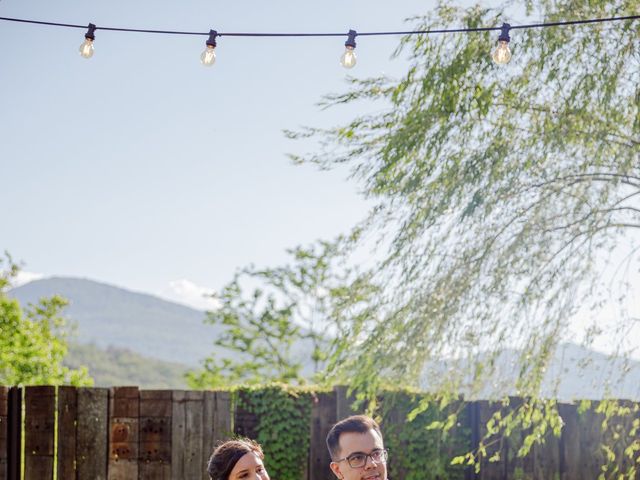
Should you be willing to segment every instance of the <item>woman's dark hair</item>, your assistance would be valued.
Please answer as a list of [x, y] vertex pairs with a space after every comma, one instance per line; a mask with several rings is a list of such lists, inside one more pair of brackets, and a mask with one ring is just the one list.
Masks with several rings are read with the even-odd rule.
[[243, 438], [225, 441], [217, 446], [214, 450], [208, 462], [207, 470], [212, 480], [228, 480], [231, 472], [238, 461], [246, 454], [252, 452], [256, 454], [260, 459], [264, 459], [264, 455], [260, 445], [251, 439]]

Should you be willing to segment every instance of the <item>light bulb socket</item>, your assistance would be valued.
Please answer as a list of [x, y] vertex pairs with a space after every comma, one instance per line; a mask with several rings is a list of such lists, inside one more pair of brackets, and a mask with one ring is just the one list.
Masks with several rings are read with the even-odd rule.
[[348, 38], [346, 42], [345, 43], [345, 47], [349, 47], [353, 49], [357, 46], [356, 45], [355, 39], [358, 33], [354, 30], [350, 29], [348, 33]]
[[498, 40], [501, 41], [508, 42], [506, 43], [510, 42], [510, 39], [509, 32], [511, 28], [511, 25], [507, 23], [503, 23], [501, 27], [501, 33]]
[[206, 45], [214, 48], [217, 46], [216, 39], [217, 35], [218, 37], [218, 32], [215, 30], [210, 30], [208, 40], [206, 41]]
[[85, 38], [93, 41], [94, 39], [95, 41], [95, 35], [94, 33], [97, 27], [94, 24], [90, 23], [89, 22], [87, 33], [85, 34]]

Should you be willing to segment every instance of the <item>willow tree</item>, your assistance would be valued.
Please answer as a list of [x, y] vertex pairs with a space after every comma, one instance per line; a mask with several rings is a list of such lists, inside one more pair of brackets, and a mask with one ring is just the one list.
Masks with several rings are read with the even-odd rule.
[[[471, 379], [470, 392], [491, 378], [495, 356], [506, 347], [520, 348], [517, 392], [535, 399], [550, 358], [569, 327], [569, 319], [581, 306], [596, 304], [608, 295], [601, 283], [601, 259], [618, 247], [624, 248], [640, 225], [640, 20], [511, 30], [512, 61], [506, 65], [493, 64], [490, 55], [500, 31], [434, 35], [411, 35], [403, 38], [396, 54], [408, 56], [409, 66], [403, 78], [351, 79], [349, 91], [325, 97], [324, 107], [361, 102], [377, 102], [375, 113], [358, 116], [345, 125], [330, 129], [310, 128], [290, 136], [317, 138], [319, 150], [293, 159], [327, 168], [347, 164], [364, 193], [377, 204], [366, 221], [355, 230], [369, 241], [378, 238], [377, 279], [389, 287], [378, 297], [378, 312], [340, 365], [356, 374], [357, 383], [371, 386], [373, 378], [389, 377], [416, 384], [426, 361], [444, 356], [457, 360], [457, 367], [439, 378], [441, 391], [456, 391]], [[540, 0], [527, 2], [527, 17], [533, 21], [555, 22], [640, 14], [638, 0]], [[517, 25], [503, 9], [459, 9], [443, 4], [430, 15], [412, 20], [414, 29], [497, 27], [506, 22]], [[628, 326], [634, 320], [622, 314], [620, 320]]]

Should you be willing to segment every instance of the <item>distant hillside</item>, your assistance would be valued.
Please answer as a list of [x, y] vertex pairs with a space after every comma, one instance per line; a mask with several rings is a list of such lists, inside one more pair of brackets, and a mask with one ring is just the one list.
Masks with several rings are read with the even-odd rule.
[[89, 373], [94, 380], [95, 386], [102, 387], [133, 385], [148, 389], [187, 389], [184, 373], [190, 368], [184, 365], [144, 357], [126, 349], [113, 347], [102, 349], [94, 345], [86, 345], [70, 344], [68, 354], [63, 363], [72, 368], [83, 366], [88, 367]]
[[[562, 401], [571, 401], [575, 399], [598, 399], [608, 397], [640, 401], [640, 362], [632, 359], [611, 358], [607, 355], [570, 343], [559, 346], [549, 366], [542, 385], [542, 395], [549, 398], [556, 398]], [[518, 369], [519, 351], [507, 349], [499, 355], [495, 362], [495, 373], [491, 381], [486, 382], [485, 387], [474, 397], [481, 398], [496, 398], [506, 395], [517, 395], [515, 385]], [[451, 362], [433, 362], [426, 369], [421, 381], [422, 388], [428, 390], [431, 385], [438, 384], [438, 380], [451, 369], [473, 371], [473, 369], [461, 363], [455, 365]], [[470, 391], [463, 389], [462, 393], [468, 396]]]
[[[181, 388], [185, 385], [182, 376], [185, 369], [199, 366], [199, 362], [217, 348], [212, 344], [219, 334], [219, 330], [203, 323], [205, 313], [146, 294], [136, 293], [90, 280], [71, 278], [52, 278], [34, 281], [10, 291], [23, 304], [36, 302], [40, 297], [58, 294], [71, 301], [64, 313], [78, 328], [68, 361], [69, 365], [87, 365], [99, 385], [137, 384], [149, 388]], [[577, 398], [597, 399], [607, 396], [640, 400], [640, 361], [611, 360], [607, 356], [573, 344], [566, 344], [559, 348], [550, 366], [543, 388], [544, 394], [566, 400]], [[507, 350], [496, 360], [496, 376], [478, 396], [488, 398], [515, 393], [515, 382], [517, 351]], [[469, 366], [444, 362], [431, 363], [425, 370], [421, 384], [427, 390], [452, 368], [473, 371]], [[293, 346], [296, 356], [304, 357], [303, 353], [311, 351], [309, 341]], [[302, 371], [311, 374], [311, 365], [307, 364]], [[622, 371], [628, 372], [625, 377], [621, 378]], [[230, 355], [219, 351], [220, 356]]]
[[146, 294], [132, 292], [124, 289], [85, 279], [53, 277], [34, 281], [12, 290], [8, 293], [24, 304], [37, 302], [40, 298], [57, 294], [69, 300], [70, 304], [64, 313], [76, 327], [76, 337], [74, 341], [80, 344], [94, 344], [104, 349], [111, 346], [126, 349], [144, 356], [171, 362], [176, 362], [190, 366], [197, 366], [201, 360], [213, 351], [218, 332], [213, 326], [203, 324], [205, 313]]

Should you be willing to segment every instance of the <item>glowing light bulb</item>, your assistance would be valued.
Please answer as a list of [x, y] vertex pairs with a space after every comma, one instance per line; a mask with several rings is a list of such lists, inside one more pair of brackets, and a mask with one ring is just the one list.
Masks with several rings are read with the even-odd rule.
[[357, 36], [357, 32], [354, 30], [349, 30], [348, 34], [348, 38], [345, 44], [345, 50], [340, 59], [340, 62], [343, 67], [348, 69], [353, 68], [356, 64], [356, 55], [354, 50], [356, 46], [355, 37]]
[[492, 58], [495, 63], [500, 65], [508, 63], [512, 57], [510, 49], [507, 41], [499, 41], [497, 47], [492, 54]]
[[490, 55], [495, 63], [500, 65], [507, 64], [510, 60], [512, 56], [509, 46], [510, 38], [509, 34], [510, 26], [508, 23], [503, 23], [501, 29], [501, 33], [498, 39], [498, 45], [494, 52]]
[[200, 57], [201, 62], [203, 66], [211, 66], [216, 62], [216, 57], [215, 48], [217, 44], [216, 42], [217, 32], [214, 30], [210, 30], [209, 37], [206, 43], [206, 49], [202, 53]]
[[80, 55], [84, 58], [88, 59], [92, 57], [94, 53], [94, 48], [92, 39], [87, 38], [80, 46], [79, 49]]
[[202, 53], [200, 59], [201, 59], [201, 63], [205, 66], [212, 66], [215, 62], [216, 58], [215, 49], [213, 46], [208, 45], [204, 51]]
[[80, 45], [79, 50], [80, 55], [84, 58], [88, 59], [92, 57], [94, 53], [94, 48], [93, 43], [95, 39], [94, 33], [97, 27], [93, 23], [89, 23], [87, 33], [85, 34], [85, 38], [84, 42]]
[[341, 57], [340, 62], [343, 67], [348, 69], [353, 68], [356, 64], [357, 58], [353, 47], [347, 46], [342, 56]]

